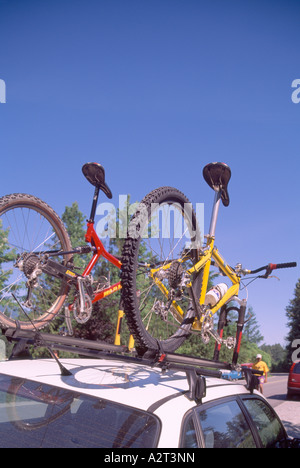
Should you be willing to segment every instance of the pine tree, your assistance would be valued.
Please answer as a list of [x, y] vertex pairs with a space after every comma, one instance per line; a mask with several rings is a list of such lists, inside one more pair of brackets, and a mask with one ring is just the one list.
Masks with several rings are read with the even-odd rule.
[[[113, 342], [117, 312], [120, 299], [119, 294], [112, 294], [111, 296], [93, 304], [92, 315], [89, 321], [85, 324], [78, 324], [74, 319], [72, 323], [74, 330], [74, 334], [76, 337], [94, 340], [104, 340], [108, 342]], [[71, 207], [66, 207], [62, 217], [71, 241], [72, 247], [74, 248], [85, 245], [85, 217], [79, 209], [77, 202], [74, 202]], [[100, 260], [92, 272], [94, 284], [93, 289], [100, 289], [108, 284], [118, 280], [118, 271], [111, 272], [118, 269], [109, 264], [106, 260]], [[74, 255], [73, 261], [75, 269], [79, 274], [83, 272], [88, 263], [91, 258], [91, 254]], [[70, 296], [71, 303], [74, 298], [75, 289]]]
[[251, 343], [254, 343], [259, 346], [259, 345], [264, 339], [260, 332], [260, 328], [256, 318], [256, 315], [254, 311], [252, 306], [249, 306], [247, 313], [246, 319], [246, 323], [244, 327], [243, 335], [245, 339]]
[[[74, 202], [71, 207], [66, 207], [64, 212], [62, 216], [62, 220], [66, 226], [71, 243], [72, 247], [74, 248], [85, 245], [85, 227], [84, 223], [85, 219], [83, 215], [79, 209], [77, 202]], [[76, 255], [73, 259], [74, 265], [77, 268], [83, 270], [87, 263], [87, 256], [80, 256]]]
[[289, 304], [286, 308], [286, 315], [288, 320], [287, 324], [289, 328], [289, 332], [286, 338], [287, 342], [287, 348], [289, 363], [291, 363], [292, 359], [292, 355], [295, 350], [296, 346], [296, 341], [300, 341], [300, 278], [296, 285], [294, 293], [294, 297], [289, 303]]
[[9, 263], [16, 260], [16, 253], [13, 248], [12, 251], [8, 244], [8, 231], [2, 230], [2, 222], [0, 219], [0, 290], [3, 289], [12, 272], [12, 271], [7, 268]]
[[285, 349], [279, 344], [269, 345], [265, 345], [265, 344], [261, 346], [261, 350], [268, 353], [271, 356], [272, 360], [272, 366], [271, 371], [284, 372], [285, 370], [286, 361], [287, 353]]
[[[13, 268], [10, 268], [16, 260], [16, 253], [14, 249], [10, 249], [8, 242], [8, 231], [2, 229], [2, 222], [0, 219], [0, 291], [3, 291], [6, 286], [7, 288], [8, 281], [13, 271]], [[4, 312], [8, 306], [11, 314], [12, 308], [11, 304], [8, 304], [8, 300], [1, 294], [1, 310], [4, 314]], [[13, 346], [8, 344], [6, 338], [2, 337], [0, 339], [5, 343], [4, 347], [2, 343], [1, 344], [5, 351], [5, 345], [8, 356]], [[0, 337], [1, 335], [1, 329], [0, 331]]]

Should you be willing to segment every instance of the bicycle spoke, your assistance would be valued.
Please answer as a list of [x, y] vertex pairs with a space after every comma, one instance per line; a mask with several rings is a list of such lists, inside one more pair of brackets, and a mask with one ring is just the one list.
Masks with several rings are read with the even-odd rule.
[[[44, 274], [39, 263], [42, 254], [41, 250], [55, 250], [59, 251], [70, 250], [70, 246], [63, 230], [60, 226], [61, 221], [57, 219], [51, 220], [57, 216], [48, 206], [38, 199], [29, 195], [17, 194], [0, 199], [0, 240], [2, 244], [0, 262], [0, 323], [4, 323], [6, 317], [12, 320], [20, 320], [24, 323], [28, 321], [14, 300], [11, 294], [13, 292], [24, 309], [31, 319], [39, 321], [46, 317], [50, 320], [57, 314], [59, 305], [58, 298], [61, 297], [62, 281]], [[59, 255], [55, 258], [59, 263], [64, 263], [66, 259]]]
[[[124, 253], [122, 260], [125, 281], [124, 288], [125, 309], [129, 318], [129, 322], [138, 344], [143, 348], [147, 346], [157, 346], [157, 340], [169, 349], [176, 349], [186, 334], [183, 330], [191, 326], [192, 321], [184, 321], [191, 302], [186, 286], [190, 282], [189, 275], [184, 273], [195, 264], [197, 250], [192, 250], [192, 237], [197, 230], [195, 216], [192, 210], [186, 214], [185, 209], [186, 197], [175, 189], [166, 187], [151, 192], [142, 202], [132, 222], [132, 226], [139, 225], [139, 235], [138, 242], [131, 242], [130, 238], [125, 242]], [[133, 269], [131, 257], [137, 259]], [[139, 268], [144, 264], [150, 264], [148, 268]], [[188, 313], [193, 314], [192, 307]]]

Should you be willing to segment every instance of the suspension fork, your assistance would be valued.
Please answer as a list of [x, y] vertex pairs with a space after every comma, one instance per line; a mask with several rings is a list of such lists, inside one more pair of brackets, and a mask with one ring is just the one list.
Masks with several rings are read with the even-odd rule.
[[[223, 337], [224, 329], [227, 324], [227, 317], [229, 312], [233, 310], [237, 312], [238, 316], [236, 336], [236, 342], [233, 354], [232, 362], [233, 366], [237, 365], [240, 349], [243, 331], [245, 323], [245, 319], [247, 304], [247, 300], [241, 300], [236, 295], [233, 299], [239, 304], [239, 307], [228, 307], [225, 304], [221, 309], [218, 325], [218, 333], [221, 338]], [[221, 347], [221, 344], [216, 342], [215, 347], [213, 360], [219, 360], [219, 355]]]

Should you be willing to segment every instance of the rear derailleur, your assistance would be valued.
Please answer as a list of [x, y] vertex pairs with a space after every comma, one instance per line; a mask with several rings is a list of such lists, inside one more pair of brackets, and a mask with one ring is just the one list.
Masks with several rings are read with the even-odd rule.
[[[92, 285], [93, 281], [92, 277], [84, 277], [74, 272], [74, 267], [72, 261], [64, 265], [56, 261], [51, 260], [47, 254], [39, 255], [35, 253], [24, 253], [19, 256], [15, 265], [18, 269], [24, 273], [27, 279], [26, 286], [28, 290], [26, 299], [23, 305], [28, 308], [33, 307], [32, 298], [33, 290], [38, 288], [43, 289], [38, 279], [41, 274], [45, 274], [61, 280], [71, 286], [74, 285], [78, 291], [74, 302], [71, 308], [75, 319], [78, 323], [83, 324], [87, 322], [90, 318], [92, 313], [92, 302], [94, 295]], [[84, 253], [88, 250], [84, 247], [78, 249], [73, 253], [80, 253], [79, 249], [85, 250]]]

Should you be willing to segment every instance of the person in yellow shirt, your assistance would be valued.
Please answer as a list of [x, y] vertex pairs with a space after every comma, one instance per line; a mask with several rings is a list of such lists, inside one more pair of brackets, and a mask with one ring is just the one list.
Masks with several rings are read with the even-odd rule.
[[257, 354], [255, 363], [253, 364], [252, 369], [256, 370], [263, 371], [264, 374], [262, 375], [257, 375], [259, 381], [259, 385], [258, 388], [261, 393], [263, 393], [263, 384], [266, 383], [267, 383], [267, 377], [269, 370], [268, 366], [267, 365], [263, 360], [262, 362], [262, 356], [261, 354]]

